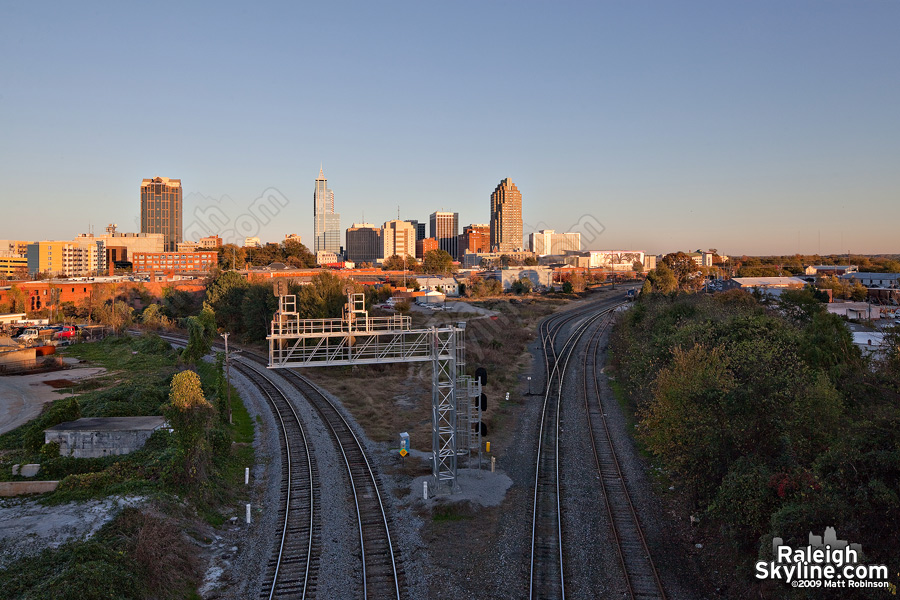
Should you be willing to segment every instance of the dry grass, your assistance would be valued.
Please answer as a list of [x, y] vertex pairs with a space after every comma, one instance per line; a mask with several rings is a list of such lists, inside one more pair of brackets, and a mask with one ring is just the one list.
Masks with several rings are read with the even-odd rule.
[[[405, 364], [306, 369], [303, 373], [339, 398], [374, 441], [399, 443], [399, 432], [410, 433], [412, 447], [419, 450], [431, 451], [431, 365], [427, 363]], [[515, 305], [504, 299], [472, 302], [497, 313], [495, 317], [469, 318], [466, 330], [466, 364], [468, 374], [473, 375], [477, 367], [482, 366], [488, 370], [488, 384], [485, 389], [488, 400], [488, 409], [484, 417], [493, 446], [499, 450], [504, 446], [509, 422], [526, 389], [523, 374], [531, 365], [531, 358], [526, 346], [537, 336], [538, 321], [566, 303], [558, 300], [518, 299]], [[421, 314], [417, 312], [412, 314], [414, 329], [460, 321], [460, 317], [452, 313]], [[510, 403], [504, 401], [506, 392], [510, 392]]]

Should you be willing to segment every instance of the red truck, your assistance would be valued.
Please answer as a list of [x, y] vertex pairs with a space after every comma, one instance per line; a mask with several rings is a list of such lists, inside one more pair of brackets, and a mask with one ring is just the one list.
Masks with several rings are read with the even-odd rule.
[[78, 331], [77, 327], [70, 325], [64, 325], [61, 330], [56, 333], [55, 339], [60, 340], [65, 340], [74, 341], [78, 336]]

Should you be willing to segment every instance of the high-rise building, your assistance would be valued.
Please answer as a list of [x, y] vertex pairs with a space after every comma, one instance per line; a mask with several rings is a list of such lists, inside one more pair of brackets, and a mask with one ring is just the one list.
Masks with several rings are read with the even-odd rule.
[[421, 224], [418, 220], [408, 220], [407, 222], [413, 226], [416, 233], [416, 241], [426, 238], [426, 223], [422, 222]]
[[340, 229], [340, 215], [334, 212], [334, 192], [327, 187], [327, 181], [321, 167], [319, 174], [315, 181], [314, 202], [314, 253], [321, 251], [330, 252], [337, 255], [341, 254]]
[[497, 252], [510, 252], [524, 249], [523, 244], [522, 195], [516, 186], [509, 178], [505, 178], [499, 184], [491, 196], [490, 237], [491, 250]]
[[383, 256], [385, 259], [395, 255], [402, 257], [409, 256], [415, 256], [416, 233], [414, 228], [409, 222], [398, 220], [393, 220], [385, 223], [383, 229]]
[[382, 237], [382, 229], [373, 224], [365, 223], [356, 223], [346, 230], [346, 248], [347, 260], [356, 263], [368, 262], [373, 264], [383, 258], [384, 248]]
[[458, 239], [458, 213], [450, 212], [435, 212], [430, 215], [430, 237], [435, 238], [438, 242], [439, 248], [449, 253], [456, 261], [458, 257], [457, 245]]
[[530, 234], [530, 241], [531, 251], [540, 256], [553, 255], [562, 255], [568, 252], [576, 252], [580, 251], [580, 233], [576, 232], [557, 233], [553, 230], [540, 230], [539, 232]]
[[69, 241], [40, 241], [29, 245], [27, 251], [27, 267], [29, 275], [43, 273], [53, 276], [75, 277], [96, 274], [106, 270], [107, 266], [106, 257], [106, 246], [103, 240], [85, 237]]
[[471, 224], [463, 228], [463, 233], [459, 235], [458, 247], [459, 257], [460, 261], [466, 252], [481, 253], [489, 252], [490, 248], [490, 226], [487, 224]]
[[143, 179], [141, 186], [141, 233], [162, 233], [164, 237], [164, 251], [175, 251], [178, 243], [182, 241], [183, 231], [183, 209], [181, 180], [162, 177], [157, 177], [152, 179]]

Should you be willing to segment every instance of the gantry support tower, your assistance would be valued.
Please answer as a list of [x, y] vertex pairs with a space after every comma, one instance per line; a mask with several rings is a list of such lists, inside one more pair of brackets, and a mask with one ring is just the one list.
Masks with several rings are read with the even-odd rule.
[[[296, 298], [292, 295], [279, 296], [279, 308], [273, 318], [269, 339], [269, 368], [288, 368], [389, 363], [432, 362], [432, 422], [433, 474], [438, 491], [456, 491], [457, 455], [468, 455], [471, 450], [480, 448], [480, 405], [477, 414], [478, 422], [473, 424], [470, 398], [481, 396], [480, 383], [465, 375], [464, 346], [465, 323], [424, 329], [411, 329], [411, 318], [407, 316], [371, 317], [365, 308], [364, 294], [350, 293], [341, 319], [300, 319], [296, 309]], [[461, 399], [466, 409], [459, 415], [457, 407]], [[479, 431], [477, 436], [471, 435], [473, 427]], [[479, 446], [473, 448], [474, 439]]]

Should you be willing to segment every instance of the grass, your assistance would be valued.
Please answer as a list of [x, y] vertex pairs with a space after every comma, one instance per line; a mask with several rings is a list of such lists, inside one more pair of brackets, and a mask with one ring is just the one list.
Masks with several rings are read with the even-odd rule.
[[[52, 424], [71, 419], [72, 399], [60, 399], [49, 405], [38, 419], [0, 437], [0, 479], [11, 478], [9, 466], [14, 462], [40, 462], [42, 478], [61, 480], [57, 491], [41, 496], [41, 502], [52, 504], [106, 497], [112, 495], [142, 495], [180, 517], [178, 527], [170, 516], [124, 513], [130, 521], [122, 522], [120, 516], [90, 540], [72, 542], [54, 550], [21, 559], [0, 572], [0, 598], [129, 598], [133, 597], [196, 598], [197, 572], [196, 548], [185, 545], [180, 529], [190, 529], [195, 515], [217, 528], [249, 498], [249, 490], [244, 484], [244, 470], [255, 463], [253, 445], [255, 425], [235, 388], [231, 388], [232, 424], [224, 426], [232, 441], [213, 461], [211, 476], [197, 487], [186, 487], [179, 483], [177, 452], [174, 436], [163, 429], [154, 433], [142, 449], [126, 455], [91, 459], [43, 455], [33, 447], [34, 435]], [[159, 415], [167, 402], [171, 376], [183, 367], [171, 347], [154, 336], [139, 338], [120, 338], [69, 347], [70, 355], [106, 368], [108, 374], [73, 386], [82, 416]], [[214, 398], [219, 376], [216, 366], [205, 362], [195, 366], [207, 398]]]

